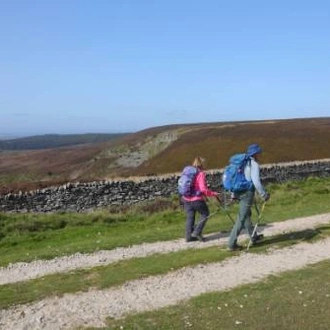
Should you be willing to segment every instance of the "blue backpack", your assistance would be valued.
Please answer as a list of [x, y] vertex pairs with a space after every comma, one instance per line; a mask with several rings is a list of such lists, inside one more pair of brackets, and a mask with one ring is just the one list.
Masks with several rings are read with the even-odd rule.
[[238, 153], [231, 156], [229, 160], [229, 164], [225, 167], [222, 178], [222, 182], [224, 189], [233, 192], [242, 192], [251, 189], [253, 185], [252, 181], [247, 180], [244, 174], [244, 169], [246, 165], [250, 160], [248, 156], [244, 153]]
[[198, 192], [194, 190], [194, 186], [195, 178], [197, 174], [199, 171], [196, 167], [192, 166], [186, 166], [183, 170], [180, 177], [178, 181], [178, 185], [177, 189], [179, 194], [186, 197], [190, 197], [197, 196]]

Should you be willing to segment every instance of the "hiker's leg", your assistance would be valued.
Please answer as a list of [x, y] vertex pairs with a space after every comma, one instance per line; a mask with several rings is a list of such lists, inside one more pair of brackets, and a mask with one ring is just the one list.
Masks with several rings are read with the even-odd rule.
[[247, 191], [239, 195], [239, 212], [236, 221], [232, 230], [230, 234], [228, 243], [228, 247], [232, 248], [233, 247], [237, 244], [237, 240], [240, 233], [244, 226], [245, 222], [249, 215], [249, 212], [251, 212], [251, 207], [249, 207], [250, 203], [250, 195], [251, 191]]
[[251, 209], [253, 204], [254, 196], [254, 191], [248, 191], [246, 194], [246, 199], [245, 204], [247, 209], [246, 210], [245, 218], [244, 223], [244, 228], [251, 239], [252, 236], [253, 230], [253, 227], [254, 229], [251, 219], [251, 213], [252, 215]]
[[202, 200], [198, 201], [195, 201], [195, 208], [196, 210], [200, 215], [198, 223], [195, 227], [193, 234], [196, 236], [201, 235], [204, 227], [208, 218], [209, 214], [209, 210], [208, 206], [206, 202]]
[[194, 229], [195, 218], [195, 214], [196, 212], [192, 202], [184, 202], [184, 207], [186, 214], [186, 231], [185, 236], [187, 241], [189, 241], [191, 239], [191, 235]]
[[242, 227], [239, 217], [238, 215], [237, 218], [233, 227], [230, 234], [228, 242], [228, 246], [229, 248], [233, 248], [236, 244], [237, 246], [237, 239]]

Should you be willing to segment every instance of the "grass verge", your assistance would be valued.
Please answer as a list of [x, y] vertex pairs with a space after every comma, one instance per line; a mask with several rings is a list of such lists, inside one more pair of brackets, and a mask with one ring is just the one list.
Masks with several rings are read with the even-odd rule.
[[[324, 261], [301, 270], [282, 273], [278, 276], [272, 276], [263, 281], [256, 284], [245, 285], [225, 292], [205, 294], [173, 306], [150, 312], [135, 314], [119, 320], [108, 319], [108, 326], [101, 329], [150, 330], [180, 330], [184, 329], [203, 330], [212, 330], [216, 329], [223, 330], [239, 329], [252, 330], [275, 330], [279, 329], [292, 330], [329, 330], [330, 318], [330, 292], [329, 261]], [[91, 330], [95, 328], [87, 328]]]
[[[161, 199], [156, 201], [135, 206], [129, 209], [96, 211], [88, 214], [67, 213], [51, 214], [0, 214], [0, 266], [5, 266], [13, 262], [49, 259], [59, 256], [70, 255], [78, 252], [85, 253], [106, 249], [111, 249], [149, 242], [164, 241], [184, 237], [185, 215], [180, 206], [176, 197], [170, 200]], [[263, 212], [263, 223], [270, 223], [300, 217], [330, 212], [330, 178], [324, 179], [310, 177], [305, 180], [296, 182], [290, 182], [281, 185], [271, 184], [267, 187], [272, 195]], [[231, 229], [232, 223], [229, 218], [227, 212], [235, 219], [237, 211], [237, 203], [226, 209], [220, 207], [213, 199], [209, 203], [211, 213], [214, 213], [207, 223], [204, 232], [205, 234], [219, 231], [227, 231]], [[252, 216], [256, 219], [255, 209]]]
[[[201, 264], [220, 262], [233, 255], [231, 252], [227, 252], [225, 248], [219, 248], [219, 246], [205, 248], [181, 251], [168, 254], [157, 254], [143, 258], [135, 258], [118, 262], [105, 266], [100, 266], [89, 269], [84, 269], [72, 271], [68, 273], [56, 274], [50, 275], [24, 282], [20, 282], [1, 286], [0, 295], [0, 308], [4, 309], [14, 305], [28, 303], [52, 296], [60, 296], [65, 293], [73, 293], [81, 291], [87, 291], [92, 288], [101, 290], [107, 288], [120, 285], [128, 281], [138, 279], [149, 276], [164, 274], [185, 267], [192, 267]], [[330, 237], [330, 227], [324, 225], [323, 227], [278, 235], [271, 237], [267, 237], [264, 241], [250, 249], [250, 253], [264, 253], [270, 247], [279, 249], [285, 247], [295, 245], [303, 240], [307, 242], [313, 242], [326, 237]]]

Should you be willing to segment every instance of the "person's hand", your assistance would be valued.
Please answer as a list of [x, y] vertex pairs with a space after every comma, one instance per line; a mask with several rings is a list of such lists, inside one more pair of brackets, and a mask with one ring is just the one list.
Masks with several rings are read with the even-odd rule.
[[269, 200], [270, 198], [270, 193], [269, 195], [268, 191], [264, 197], [264, 200], [265, 202]]

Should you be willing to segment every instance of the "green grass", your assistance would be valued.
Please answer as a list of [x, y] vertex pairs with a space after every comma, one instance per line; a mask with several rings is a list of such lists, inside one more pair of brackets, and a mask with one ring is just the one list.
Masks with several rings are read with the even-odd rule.
[[[27, 262], [38, 259], [48, 259], [80, 252], [91, 252], [103, 249], [112, 249], [120, 246], [124, 247], [145, 242], [164, 241], [184, 237], [185, 214], [179, 206], [178, 201], [175, 197], [171, 200], [159, 200], [140, 205], [127, 209], [117, 209], [98, 211], [88, 214], [67, 213], [53, 214], [0, 214], [0, 266], [5, 266], [13, 262], [25, 261]], [[268, 223], [286, 220], [292, 218], [330, 212], [330, 179], [310, 178], [299, 182], [289, 182], [283, 185], [271, 184], [267, 187], [271, 194], [271, 200], [266, 204], [262, 217], [262, 223]], [[210, 200], [209, 204], [212, 215], [206, 225], [204, 232], [206, 234], [219, 231], [227, 231], [231, 229], [232, 224], [224, 209], [219, 209], [219, 205], [214, 200]], [[237, 216], [237, 203], [227, 209], [233, 219]], [[255, 210], [253, 210], [253, 218], [257, 218]]]
[[[163, 241], [183, 237], [185, 221], [185, 216], [176, 198], [138, 205], [132, 208], [116, 208], [85, 214], [0, 214], [0, 241], [1, 267], [17, 261], [29, 261], [42, 258], [47, 259], [79, 252], [90, 252], [148, 242]], [[314, 329], [306, 318], [308, 314], [298, 297], [289, 294], [294, 288], [303, 287], [310, 301], [315, 301], [311, 308], [329, 309], [330, 299], [318, 299], [313, 292], [322, 294], [322, 288], [329, 280], [322, 282], [323, 277], [329, 277], [323, 262], [304, 271], [295, 272], [270, 278], [266, 282], [247, 286], [223, 293], [217, 293], [200, 296], [178, 306], [132, 316], [120, 321], [109, 320], [109, 329], [150, 329], [235, 329], [244, 323], [244, 329]], [[234, 255], [216, 247], [179, 251], [174, 253], [153, 255], [148, 257], [125, 260], [105, 266], [73, 271], [67, 273], [51, 275], [24, 282], [2, 285], [0, 292], [0, 308], [7, 308], [14, 305], [37, 301], [46, 297], [72, 292], [86, 291], [92, 288], [102, 289], [120, 285], [127, 281], [154, 275], [164, 274], [174, 270], [199, 264], [217, 262]], [[299, 217], [330, 212], [329, 198], [330, 190], [330, 179], [311, 178], [298, 182], [291, 182], [281, 185], [269, 184], [268, 189], [271, 193], [271, 199], [265, 206], [262, 216], [262, 223], [269, 223]], [[261, 244], [250, 249], [250, 253], [263, 253], [270, 247], [279, 248], [296, 244], [303, 240], [311, 242], [330, 236], [330, 230], [327, 225], [316, 229], [267, 237]], [[215, 212], [206, 225], [205, 234], [221, 231], [230, 231], [232, 224], [224, 209], [220, 209], [215, 201], [210, 200], [209, 204], [211, 213]], [[307, 281], [316, 269], [323, 271], [312, 284]], [[227, 209], [233, 217], [237, 215], [237, 203]], [[329, 317], [322, 315], [321, 328], [323, 323], [329, 322]], [[234, 324], [237, 318], [242, 324]], [[309, 315], [312, 320], [316, 321], [313, 315]], [[277, 319], [283, 312], [283, 318]], [[255, 220], [257, 213], [253, 210]], [[266, 321], [268, 327], [263, 327]]]
[[[120, 285], [127, 281], [154, 275], [161, 275], [184, 267], [195, 266], [199, 264], [205, 264], [222, 261], [234, 255], [225, 249], [218, 246], [206, 248], [180, 251], [167, 254], [157, 254], [143, 258], [135, 258], [116, 262], [106, 266], [100, 266], [87, 269], [80, 269], [60, 274], [49, 275], [29, 281], [16, 283], [12, 284], [2, 285], [0, 292], [0, 308], [7, 308], [15, 304], [22, 304], [32, 302], [47, 297], [82, 291], [87, 291], [91, 288], [102, 289]], [[267, 238], [257, 246], [250, 249], [250, 253], [264, 253], [270, 246], [273, 248], [281, 248], [295, 245], [303, 240], [307, 242], [314, 242], [325, 237], [330, 237], [330, 227], [324, 226], [323, 227], [278, 235]]]
[[325, 261], [301, 270], [282, 273], [278, 276], [271, 276], [262, 282], [241, 286], [225, 292], [205, 294], [174, 306], [160, 309], [155, 311], [136, 314], [120, 320], [108, 319], [108, 326], [102, 329], [149, 330], [180, 330], [184, 329], [203, 330], [212, 330], [216, 329], [223, 330], [239, 329], [252, 330], [276, 330], [280, 329], [291, 330], [328, 330], [330, 322], [330, 289], [329, 262]]

